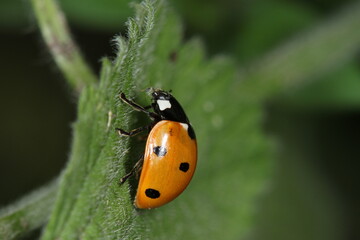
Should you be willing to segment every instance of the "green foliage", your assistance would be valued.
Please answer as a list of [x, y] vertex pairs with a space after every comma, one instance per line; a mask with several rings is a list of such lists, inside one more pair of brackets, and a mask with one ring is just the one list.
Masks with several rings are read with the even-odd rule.
[[61, 5], [63, 9], [68, 17], [70, 21], [79, 26], [80, 25], [86, 28], [93, 29], [99, 29], [102, 31], [109, 29], [112, 30], [119, 30], [120, 27], [122, 27], [128, 16], [132, 16], [133, 12], [130, 6], [130, 0], [104, 0], [100, 1], [96, 0], [78, 1], [66, 0], [62, 0]]
[[20, 200], [13, 204], [5, 208], [1, 209], [0, 214], [0, 239], [16, 239], [23, 236], [27, 233], [37, 228], [42, 225], [46, 224], [46, 222], [50, 213], [55, 200], [56, 192], [58, 188], [58, 181], [54, 179], [54, 181], [43, 187], [29, 194]]
[[235, 32], [236, 36], [232, 45], [235, 49], [236, 56], [240, 59], [244, 61], [255, 58], [274, 47], [278, 45], [278, 43], [298, 32], [311, 24], [315, 21], [316, 17], [315, 13], [308, 7], [302, 6], [291, 1], [265, 0], [253, 2], [250, 7], [245, 8], [243, 11], [246, 18], [246, 24], [242, 25], [242, 28]]
[[305, 85], [298, 89], [294, 89], [277, 97], [277, 104], [286, 108], [293, 108], [313, 110], [325, 109], [330, 110], [330, 109], [337, 110], [348, 110], [357, 109], [360, 104], [360, 81], [359, 83], [360, 73], [359, 69], [355, 63], [350, 63], [344, 67], [335, 71], [331, 72], [331, 76], [327, 75], [312, 83]]
[[25, 6], [19, 2], [18, 1], [8, 0], [3, 0], [1, 1], [0, 2], [0, 26], [1, 28], [10, 29], [14, 27], [15, 26], [19, 26], [23, 25], [26, 20], [26, 16], [22, 13], [25, 11]]
[[82, 56], [77, 46], [73, 41], [66, 25], [63, 14], [59, 9], [59, 7], [55, 1], [49, 0], [32, 0], [34, 12], [39, 25], [42, 30], [41, 32], [46, 44], [56, 63], [66, 78], [70, 86], [78, 91], [85, 85], [95, 83], [96, 79], [93, 73], [82, 57]]
[[[58, 64], [65, 75], [70, 86], [80, 93], [78, 107], [78, 118], [74, 125], [74, 135], [70, 160], [60, 179], [60, 184], [50, 219], [43, 232], [42, 239], [242, 239], [250, 233], [254, 226], [254, 218], [260, 193], [267, 189], [274, 167], [274, 156], [272, 144], [263, 132], [262, 126], [264, 118], [263, 105], [265, 100], [307, 80], [316, 80], [318, 76], [335, 66], [339, 66], [351, 59], [359, 45], [360, 34], [353, 31], [358, 28], [360, 7], [358, 5], [307, 34], [273, 51], [247, 69], [239, 70], [234, 60], [225, 56], [206, 57], [202, 42], [197, 38], [181, 44], [182, 28], [179, 17], [164, 0], [148, 1], [133, 5], [137, 14], [127, 22], [127, 38], [119, 36], [113, 39], [117, 46], [117, 53], [115, 59], [104, 58], [98, 84], [93, 80], [93, 76], [81, 57], [77, 55], [78, 64], [83, 67], [80, 76], [92, 76], [86, 81], [69, 73], [79, 65], [71, 64], [65, 68]], [[144, 90], [149, 87], [170, 88], [183, 105], [196, 131], [199, 147], [199, 164], [193, 180], [184, 193], [166, 206], [152, 210], [136, 210], [132, 204], [136, 183], [132, 181], [120, 186], [117, 182], [131, 167], [140, 155], [143, 141], [118, 136], [114, 129], [118, 127], [129, 129], [139, 126], [146, 120], [145, 116], [135, 113], [126, 105], [120, 102], [118, 96], [121, 91], [145, 105], [150, 102]], [[57, 26], [66, 43], [69, 36], [65, 26], [53, 21], [59, 14], [59, 9], [52, 7], [53, 15], [48, 15], [42, 11], [36, 11], [36, 15], [47, 15], [51, 21], [39, 21], [43, 32]], [[20, 230], [15, 223], [7, 233], [17, 235]], [[38, 226], [45, 221], [34, 221], [33, 226]], [[39, 209], [39, 205], [31, 208], [35, 214]], [[48, 210], [38, 217], [43, 220]], [[63, 52], [54, 51], [55, 58]], [[50, 208], [53, 202], [49, 201], [45, 207]], [[25, 200], [26, 206], [31, 206], [31, 201]], [[35, 10], [40, 6], [33, 0]], [[43, 33], [49, 46], [49, 38]], [[0, 221], [7, 223], [5, 216]], [[351, 34], [352, 38], [344, 37]]]
[[[224, 231], [229, 238], [242, 237], [251, 226], [254, 207], [254, 199], [263, 188], [269, 172], [271, 161], [266, 142], [259, 128], [261, 115], [258, 103], [245, 104], [239, 112], [226, 106], [228, 101], [236, 98], [230, 95], [225, 102], [223, 93], [228, 93], [230, 84], [235, 81], [236, 71], [234, 63], [229, 59], [221, 57], [208, 61], [204, 58], [204, 52], [200, 42], [196, 40], [180, 46], [181, 30], [179, 20], [172, 10], [162, 1], [155, 3], [149, 1], [136, 6], [136, 18], [128, 20], [128, 41], [116, 37], [118, 48], [117, 56], [112, 64], [108, 59], [103, 59], [103, 67], [99, 87], [86, 87], [80, 97], [78, 119], [74, 126], [75, 131], [71, 159], [62, 179], [60, 190], [51, 219], [45, 230], [43, 239], [65, 238], [106, 239], [134, 239], [134, 237], [164, 239], [177, 239], [206, 237], [215, 239], [224, 236]], [[138, 142], [130, 143], [128, 138], [119, 137], [114, 130], [115, 127], [132, 128], [138, 123], [130, 112], [129, 106], [119, 103], [118, 95], [121, 91], [132, 97], [140, 96], [145, 95], [144, 89], [151, 86], [173, 89], [176, 96], [184, 105], [196, 129], [199, 143], [199, 167], [192, 183], [185, 193], [172, 203], [158, 209], [141, 211], [134, 209], [130, 193], [137, 186], [132, 184], [119, 186], [118, 181], [139, 154], [133, 152]], [[243, 141], [237, 141], [239, 135], [246, 135]], [[240, 145], [243, 150], [239, 154], [237, 151]], [[233, 223], [242, 222], [241, 227]], [[205, 233], [199, 230], [209, 228]]]

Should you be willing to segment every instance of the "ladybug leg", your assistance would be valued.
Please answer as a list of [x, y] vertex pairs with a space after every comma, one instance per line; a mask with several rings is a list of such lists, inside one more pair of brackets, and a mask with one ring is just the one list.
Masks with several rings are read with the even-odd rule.
[[133, 136], [138, 134], [144, 131], [149, 129], [151, 127], [149, 126], [142, 126], [144, 127], [137, 128], [132, 130], [128, 132], [122, 129], [118, 128], [114, 129], [117, 131], [118, 131], [119, 135], [126, 136]]
[[127, 99], [124, 93], [120, 93], [120, 96], [119, 96], [122, 101], [129, 105], [134, 109], [138, 111], [144, 112], [146, 114], [152, 119], [157, 119], [159, 118], [158, 114], [149, 111], [147, 110], [151, 108], [151, 105], [144, 107], [143, 107], [135, 102], [131, 100]]
[[135, 173], [137, 178], [139, 177], [139, 174], [142, 168], [144, 157], [143, 159], [143, 155], [134, 166], [132, 170], [120, 179], [119, 183], [122, 184], [131, 176]]

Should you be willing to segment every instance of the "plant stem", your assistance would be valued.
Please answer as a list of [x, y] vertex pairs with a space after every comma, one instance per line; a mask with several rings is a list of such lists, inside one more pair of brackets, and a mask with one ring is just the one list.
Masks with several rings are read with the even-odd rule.
[[78, 93], [86, 85], [96, 83], [96, 77], [82, 56], [79, 49], [72, 39], [66, 20], [62, 12], [54, 0], [31, 0], [35, 16], [36, 16], [41, 33], [57, 65], [63, 73], [68, 83], [73, 90]]

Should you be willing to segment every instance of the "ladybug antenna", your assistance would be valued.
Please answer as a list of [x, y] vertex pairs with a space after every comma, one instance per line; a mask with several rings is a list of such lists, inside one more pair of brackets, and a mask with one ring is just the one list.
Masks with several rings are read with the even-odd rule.
[[149, 88], [143, 88], [145, 89], [141, 89], [140, 92], [146, 92], [146, 94], [149, 90]]
[[150, 87], [145, 90], [148, 95], [150, 95], [156, 90], [152, 87]]

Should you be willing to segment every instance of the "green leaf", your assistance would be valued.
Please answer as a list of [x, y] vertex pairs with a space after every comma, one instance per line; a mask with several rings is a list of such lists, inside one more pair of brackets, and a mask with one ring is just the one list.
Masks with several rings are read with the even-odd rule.
[[285, 2], [276, 0], [267, 0], [263, 1], [255, 1], [246, 9], [244, 23], [234, 42], [237, 57], [242, 60], [248, 60], [258, 56], [262, 53], [267, 51], [278, 44], [280, 42], [314, 23], [316, 19], [316, 14], [308, 7], [300, 3], [300, 4], [288, 1]]
[[45, 224], [50, 213], [55, 200], [56, 192], [58, 188], [58, 181], [54, 180], [49, 184], [31, 193], [9, 206], [0, 210], [0, 239], [16, 239], [23, 236], [28, 232], [35, 229], [40, 227]]
[[[259, 194], [266, 189], [274, 167], [274, 157], [272, 145], [263, 132], [262, 125], [264, 119], [263, 106], [265, 100], [289, 88], [311, 80], [332, 68], [342, 66], [352, 58], [359, 47], [360, 35], [358, 29], [360, 7], [357, 3], [350, 9], [302, 36], [275, 50], [247, 69], [239, 71], [233, 60], [225, 56], [218, 56], [207, 59], [201, 40], [193, 39], [185, 44], [181, 44], [182, 28], [178, 17], [165, 1], [148, 1], [134, 5], [137, 14], [127, 22], [127, 39], [119, 36], [114, 39], [118, 47], [116, 59], [103, 58], [99, 84], [87, 80], [79, 90], [78, 118], [74, 125], [74, 136], [69, 163], [62, 175], [54, 208], [49, 221], [43, 232], [42, 239], [241, 239], [249, 233], [255, 224], [253, 219]], [[143, 151], [143, 141], [119, 136], [114, 129], [120, 127], [128, 130], [140, 126], [147, 121], [146, 116], [133, 112], [128, 105], [121, 103], [118, 97], [120, 91], [144, 105], [150, 102], [144, 90], [149, 87], [160, 87], [164, 89], [172, 89], [173, 93], [185, 108], [197, 134], [199, 147], [199, 164], [193, 180], [184, 193], [168, 205], [152, 210], [137, 210], [132, 205], [136, 184], [134, 180], [120, 186], [117, 181], [132, 167]], [[59, 27], [66, 37], [65, 25], [54, 25], [48, 27]], [[55, 20], [60, 10], [53, 7]]]
[[[226, 105], [236, 96], [230, 96], [225, 102], [219, 93], [227, 92], [230, 84], [235, 81], [237, 72], [232, 60], [222, 57], [206, 60], [201, 42], [194, 40], [184, 45], [180, 45], [182, 31], [179, 19], [169, 6], [163, 1], [146, 1], [136, 6], [136, 17], [128, 21], [127, 41], [117, 37], [118, 51], [117, 58], [111, 63], [108, 59], [104, 59], [100, 83], [99, 87], [87, 87], [81, 94], [78, 113], [79, 118], [74, 126], [75, 133], [71, 158], [63, 178], [54, 211], [46, 228], [42, 239], [69, 239], [73, 238], [92, 239], [104, 238], [109, 239], [132, 239], [136, 238], [177, 239], [206, 237], [214, 239], [222, 237], [233, 238], [244, 236], [252, 225], [252, 217], [255, 207], [254, 199], [261, 192], [268, 177], [272, 161], [267, 142], [260, 129], [261, 109], [258, 103], [245, 103], [240, 111], [235, 111]], [[120, 91], [131, 97], [139, 96], [139, 100], [145, 104], [149, 102], [143, 90], [151, 86], [172, 89], [174, 94], [183, 104], [196, 130], [199, 144], [199, 162], [197, 172], [189, 188], [176, 200], [161, 208], [152, 210], [136, 210], [132, 204], [133, 199], [131, 194], [136, 190], [136, 184], [131, 183], [119, 186], [118, 181], [131, 167], [141, 154], [141, 142], [118, 136], [114, 129], [116, 127], [130, 129], [140, 125], [138, 118], [146, 120], [145, 116], [130, 114], [131, 108], [119, 102], [118, 95]], [[206, 233], [200, 229], [207, 229]]]
[[306, 84], [300, 88], [297, 88], [287, 92], [277, 98], [278, 105], [288, 108], [309, 109], [315, 110], [326, 109], [328, 110], [333, 109], [357, 109], [360, 105], [360, 72], [356, 64], [350, 64], [336, 71], [332, 72], [331, 76], [326, 76], [321, 78], [317, 81]]
[[[273, 49], [241, 72], [241, 78], [247, 82], [239, 81], [239, 85], [245, 85], [247, 89], [248, 97], [251, 98], [260, 96], [264, 100], [283, 91], [306, 84], [312, 81], [319, 80], [321, 76], [327, 75], [333, 71], [342, 67], [353, 59], [358, 51], [360, 43], [360, 32], [354, 30], [359, 27], [360, 15], [360, 5], [358, 2], [340, 11], [326, 21], [319, 23], [309, 31], [303, 33], [292, 40]], [[232, 88], [237, 90], [237, 87]]]

